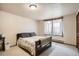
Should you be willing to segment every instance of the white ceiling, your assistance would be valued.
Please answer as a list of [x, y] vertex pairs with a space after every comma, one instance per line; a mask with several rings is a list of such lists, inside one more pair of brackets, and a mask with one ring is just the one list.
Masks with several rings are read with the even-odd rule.
[[79, 3], [62, 3], [64, 4], [60, 3], [41, 3], [40, 5], [40, 3], [36, 5], [38, 6], [36, 10], [32, 10], [27, 6], [30, 5], [26, 3], [26, 4], [21, 3], [17, 3], [13, 4], [15, 3], [11, 3], [9, 4], [0, 4], [0, 10], [1, 10], [11, 13], [25, 17], [26, 17], [37, 20], [49, 19], [50, 18], [62, 16], [74, 13], [78, 11], [79, 7]]

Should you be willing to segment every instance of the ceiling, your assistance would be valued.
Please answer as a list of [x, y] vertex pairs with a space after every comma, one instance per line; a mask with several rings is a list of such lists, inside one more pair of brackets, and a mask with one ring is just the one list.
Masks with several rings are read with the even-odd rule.
[[29, 3], [24, 4], [26, 3], [0, 3], [0, 10], [2, 10], [13, 14], [21, 16], [26, 17], [37, 20], [50, 19], [48, 18], [58, 17], [70, 14], [77, 12], [78, 12], [79, 7], [79, 3], [38, 3], [37, 6], [38, 6], [36, 10], [32, 10], [28, 7]]

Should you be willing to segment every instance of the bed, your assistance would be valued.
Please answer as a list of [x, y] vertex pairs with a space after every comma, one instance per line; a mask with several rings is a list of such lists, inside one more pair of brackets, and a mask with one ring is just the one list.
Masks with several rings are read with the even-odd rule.
[[37, 35], [33, 32], [31, 33], [18, 33], [17, 36], [17, 46], [18, 46], [29, 53], [30, 55], [35, 56], [39, 55], [45, 50], [50, 47], [51, 47], [52, 37], [48, 36], [35, 36]]

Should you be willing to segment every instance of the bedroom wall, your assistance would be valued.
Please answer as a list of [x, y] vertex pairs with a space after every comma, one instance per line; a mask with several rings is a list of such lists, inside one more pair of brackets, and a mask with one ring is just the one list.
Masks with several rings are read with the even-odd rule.
[[[63, 33], [64, 31], [64, 36], [62, 37], [56, 36], [51, 37], [56, 40], [60, 40], [64, 42], [64, 43], [73, 44], [71, 45], [76, 45], [76, 13], [72, 14], [64, 16], [63, 22], [64, 28]], [[38, 28], [39, 34], [40, 35], [44, 35], [44, 30], [43, 32], [44, 28], [44, 21], [39, 21], [38, 26], [39, 24], [39, 30]]]
[[11, 46], [12, 45], [15, 45], [16, 43], [16, 34], [22, 32], [36, 32], [37, 34], [37, 21], [27, 18], [26, 18], [19, 16], [15, 15], [2, 11], [0, 11], [0, 35], [1, 33], [5, 35], [6, 39], [6, 41], [10, 41]]
[[[27, 18], [26, 18], [19, 16], [15, 15], [2, 11], [0, 11], [0, 33], [4, 34], [6, 37], [6, 41], [10, 41], [10, 44], [13, 45], [16, 43], [16, 34], [20, 32], [35, 32], [39, 35], [44, 35], [44, 30], [43, 32], [44, 28], [44, 22], [42, 21], [38, 21]], [[76, 14], [72, 14], [64, 16], [63, 22], [64, 26], [64, 37], [54, 36], [53, 35], [53, 39], [64, 41], [66, 43], [76, 45]]]
[[44, 22], [39, 20], [38, 20], [37, 24], [38, 28], [37, 26], [38, 34], [38, 35], [42, 35], [40, 36], [44, 35], [44, 30], [43, 32], [44, 28]]
[[63, 38], [65, 43], [67, 43], [71, 44], [76, 45], [76, 13], [74, 14], [64, 16], [63, 22], [64, 24], [64, 37]]

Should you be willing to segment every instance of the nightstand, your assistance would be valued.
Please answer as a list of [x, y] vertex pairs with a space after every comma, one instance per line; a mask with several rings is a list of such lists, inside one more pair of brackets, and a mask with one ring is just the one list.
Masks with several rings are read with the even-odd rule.
[[4, 51], [5, 49], [5, 37], [3, 37], [0, 33], [0, 51]]

